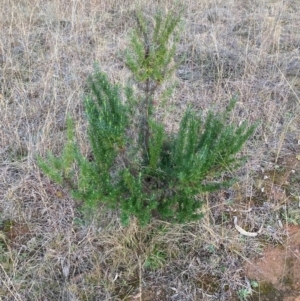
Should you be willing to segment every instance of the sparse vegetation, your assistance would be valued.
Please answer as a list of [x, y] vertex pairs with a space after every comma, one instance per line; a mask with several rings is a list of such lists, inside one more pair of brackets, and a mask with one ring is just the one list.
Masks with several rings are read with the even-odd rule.
[[[0, 299], [5, 301], [46, 300], [160, 300], [198, 300], [213, 301], [238, 300], [239, 292], [249, 288], [249, 279], [255, 279], [259, 286], [248, 299], [263, 300], [263, 295], [284, 299], [292, 291], [296, 294], [296, 284], [299, 279], [297, 258], [291, 256], [299, 243], [299, 162], [299, 97], [300, 93], [299, 54], [299, 1], [184, 1], [181, 34], [174, 36], [167, 45], [172, 50], [172, 41], [177, 43], [174, 61], [170, 61], [166, 82], [158, 78], [159, 86], [152, 96], [152, 121], [164, 128], [165, 138], [180, 132], [180, 124], [189, 106], [193, 112], [201, 112], [205, 121], [211, 110], [214, 116], [221, 116], [230, 101], [238, 93], [238, 100], [226, 120], [226, 125], [261, 122], [254, 134], [246, 143], [240, 155], [249, 159], [233, 174], [229, 171], [218, 179], [225, 181], [236, 175], [238, 181], [231, 187], [201, 194], [203, 219], [182, 224], [154, 218], [142, 228], [135, 217], [125, 228], [120, 222], [120, 212], [99, 203], [89, 217], [79, 210], [82, 204], [71, 196], [70, 189], [49, 179], [39, 169], [35, 156], [46, 158], [48, 150], [58, 159], [62, 154], [68, 129], [68, 116], [72, 116], [73, 127], [69, 127], [69, 134], [75, 136], [78, 150], [83, 158], [95, 163], [93, 149], [89, 141], [89, 126], [83, 101], [84, 96], [92, 91], [85, 81], [93, 71], [92, 66], [97, 61], [111, 88], [118, 86], [123, 105], [129, 97], [134, 102], [145, 94], [145, 85], [137, 84], [141, 78], [132, 77], [126, 54], [136, 22], [135, 11], [138, 6], [149, 24], [155, 25], [155, 11], [168, 12], [176, 10], [175, 1], [57, 1], [3, 0], [0, 21], [0, 193]], [[125, 151], [132, 163], [134, 149], [130, 154], [129, 147], [140, 147], [144, 137], [135, 134], [140, 125], [140, 119], [134, 118], [135, 122], [126, 127], [126, 136], [132, 139], [131, 145], [125, 145]], [[251, 267], [260, 262], [260, 269], [288, 266], [291, 273], [280, 276], [284, 281], [278, 283], [274, 272], [271, 279], [252, 268], [251, 276], [245, 266], [246, 261]], [[241, 236], [233, 222], [233, 216], [238, 216], [238, 226], [249, 232], [257, 232], [263, 224], [262, 233], [254, 237]], [[139, 148], [138, 164], [147, 164], [147, 155]], [[120, 163], [114, 167], [123, 166], [119, 155], [115, 159]], [[280, 254], [280, 260], [273, 260], [275, 254]], [[264, 267], [260, 259], [263, 255], [266, 261]], [[74, 179], [78, 176], [78, 169], [74, 169]], [[110, 175], [118, 174], [115, 168]]]

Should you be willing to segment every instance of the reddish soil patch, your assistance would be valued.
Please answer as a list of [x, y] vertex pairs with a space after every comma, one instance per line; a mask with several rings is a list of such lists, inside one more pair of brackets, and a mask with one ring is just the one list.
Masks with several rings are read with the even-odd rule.
[[300, 301], [300, 226], [288, 226], [287, 231], [288, 233], [287, 246], [280, 246], [273, 248], [267, 248], [264, 252], [264, 256], [257, 260], [252, 260], [252, 262], [246, 264], [245, 269], [248, 279], [255, 280], [262, 284], [258, 300], [265, 301], [269, 300], [271, 301], [275, 300], [282, 301]]

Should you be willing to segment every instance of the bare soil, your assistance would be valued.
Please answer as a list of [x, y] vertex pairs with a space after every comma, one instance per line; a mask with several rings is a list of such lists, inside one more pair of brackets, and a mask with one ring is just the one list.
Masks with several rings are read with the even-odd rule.
[[247, 261], [245, 268], [246, 275], [251, 279], [256, 279], [259, 283], [257, 298], [253, 298], [253, 300], [272, 300], [295, 301], [299, 300], [300, 296], [300, 226], [286, 226], [287, 236], [286, 244], [275, 247], [267, 247], [264, 251], [261, 258], [253, 260]]

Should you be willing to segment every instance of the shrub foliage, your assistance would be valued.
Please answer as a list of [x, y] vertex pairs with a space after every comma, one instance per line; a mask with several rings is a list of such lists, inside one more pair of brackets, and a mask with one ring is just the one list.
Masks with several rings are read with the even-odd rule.
[[120, 209], [122, 222], [126, 224], [131, 216], [135, 216], [143, 226], [153, 217], [174, 222], [186, 222], [201, 218], [201, 193], [214, 191], [232, 185], [231, 172], [237, 168], [244, 162], [244, 158], [236, 155], [255, 130], [255, 125], [248, 126], [246, 122], [238, 126], [228, 121], [230, 112], [234, 106], [235, 101], [231, 101], [226, 111], [222, 113], [210, 113], [204, 118], [189, 107], [184, 114], [177, 133], [167, 134], [163, 124], [155, 118], [154, 101], [154, 93], [158, 94], [163, 82], [169, 79], [176, 67], [174, 60], [178, 38], [177, 28], [180, 23], [180, 15], [173, 12], [166, 15], [159, 13], [155, 14], [154, 25], [139, 12], [136, 16], [137, 26], [131, 37], [130, 46], [125, 54], [126, 64], [132, 74], [133, 81], [124, 88], [111, 83], [106, 75], [97, 68], [88, 80], [90, 93], [85, 100], [85, 111], [88, 123], [88, 134], [92, 155], [92, 160], [82, 155], [76, 142], [73, 120], [68, 118], [67, 141], [60, 157], [56, 157], [49, 153], [46, 159], [38, 158], [38, 163], [43, 172], [60, 184], [68, 185], [74, 198], [82, 200], [85, 207], [94, 208], [101, 202], [113, 208]]

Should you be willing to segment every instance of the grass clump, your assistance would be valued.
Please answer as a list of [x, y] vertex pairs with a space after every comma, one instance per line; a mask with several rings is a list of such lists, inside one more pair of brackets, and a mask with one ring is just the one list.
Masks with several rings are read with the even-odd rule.
[[180, 14], [172, 12], [164, 16], [160, 13], [156, 13], [154, 27], [140, 12], [136, 14], [137, 27], [132, 36], [130, 46], [126, 54], [126, 64], [132, 74], [134, 84], [129, 84], [124, 88], [111, 83], [105, 73], [96, 68], [88, 81], [91, 93], [85, 98], [85, 110], [88, 122], [88, 135], [93, 156], [92, 160], [86, 157], [80, 151], [75, 140], [74, 125], [72, 119], [68, 120], [67, 142], [60, 157], [54, 157], [51, 153], [46, 160], [39, 158], [39, 167], [54, 181], [69, 186], [75, 198], [83, 200], [85, 207], [94, 208], [101, 201], [111, 207], [120, 209], [122, 222], [127, 225], [131, 216], [135, 216], [143, 226], [153, 217], [173, 222], [183, 223], [201, 218], [201, 210], [202, 203], [197, 196], [204, 192], [209, 192], [230, 186], [233, 182], [232, 177], [224, 177], [224, 174], [234, 170], [242, 164], [244, 159], [236, 156], [255, 129], [254, 125], [250, 126], [245, 122], [238, 126], [228, 121], [229, 114], [235, 105], [235, 100], [231, 101], [227, 109], [222, 113], [209, 112], [206, 118], [189, 108], [185, 112], [180, 123], [179, 132], [170, 134], [166, 133], [164, 125], [156, 118], [154, 95], [158, 94], [163, 82], [169, 79], [176, 67], [173, 62], [178, 36], [177, 29], [181, 19]]

